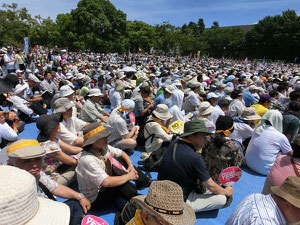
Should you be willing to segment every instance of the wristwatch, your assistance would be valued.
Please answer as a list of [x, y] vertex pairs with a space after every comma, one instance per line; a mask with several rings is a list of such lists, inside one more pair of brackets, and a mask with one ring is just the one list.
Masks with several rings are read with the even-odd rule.
[[81, 193], [77, 196], [76, 200], [79, 201], [85, 196]]
[[130, 165], [128, 164], [132, 164], [134, 163], [130, 160], [127, 164]]

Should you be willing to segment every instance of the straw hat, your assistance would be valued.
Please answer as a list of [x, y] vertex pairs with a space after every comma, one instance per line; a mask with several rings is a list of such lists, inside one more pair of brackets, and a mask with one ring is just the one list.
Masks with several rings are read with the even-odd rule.
[[249, 108], [244, 109], [241, 115], [241, 119], [244, 120], [259, 120], [262, 118], [255, 112], [257, 111], [253, 108], [249, 107]]
[[271, 191], [276, 195], [284, 199], [293, 205], [298, 208], [300, 208], [300, 177], [295, 177], [289, 176], [283, 183], [280, 187], [276, 186], [271, 187]]
[[40, 146], [39, 142], [35, 140], [26, 139], [20, 139], [10, 144], [7, 148], [7, 149], [6, 153], [8, 157], [10, 157], [22, 159], [28, 159], [41, 157], [45, 154], [45, 150], [44, 148]]
[[68, 85], [63, 85], [59, 90], [60, 97], [65, 97], [70, 95], [76, 92]]
[[201, 103], [198, 109], [199, 113], [199, 115], [202, 115], [200, 116], [211, 114], [214, 109], [214, 108], [209, 102], [205, 101]]
[[15, 224], [38, 225], [42, 224], [45, 225], [65, 225], [69, 224], [70, 216], [70, 208], [65, 204], [54, 201], [44, 198], [38, 197], [37, 190], [36, 179], [29, 173], [16, 167], [2, 165], [0, 168], [0, 178], [1, 182], [0, 189], [0, 212], [1, 224]]
[[194, 211], [191, 207], [184, 202], [183, 197], [183, 193], [181, 187], [177, 184], [171, 181], [166, 180], [164, 181], [153, 181], [150, 186], [147, 196], [141, 195], [134, 197], [133, 200], [137, 202], [142, 208], [161, 219], [173, 225], [190, 225], [194, 224], [196, 220]]
[[83, 132], [84, 140], [82, 148], [83, 147], [90, 145], [94, 143], [98, 140], [102, 138], [107, 137], [111, 134], [110, 133], [104, 126], [97, 122], [94, 122], [84, 127]]
[[169, 111], [168, 106], [164, 104], [158, 104], [156, 108], [153, 112], [154, 115], [158, 118], [162, 120], [167, 120], [173, 117], [173, 116]]
[[75, 104], [67, 98], [60, 98], [56, 100], [55, 100], [53, 104], [53, 109], [54, 107], [53, 113], [63, 113], [70, 109], [71, 108], [75, 106]]

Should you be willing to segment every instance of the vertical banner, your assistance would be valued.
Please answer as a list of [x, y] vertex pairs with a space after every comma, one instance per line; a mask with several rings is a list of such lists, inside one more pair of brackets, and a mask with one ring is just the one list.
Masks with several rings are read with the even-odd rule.
[[28, 37], [24, 37], [24, 51], [26, 54], [27, 55], [28, 54], [29, 42], [29, 38]]

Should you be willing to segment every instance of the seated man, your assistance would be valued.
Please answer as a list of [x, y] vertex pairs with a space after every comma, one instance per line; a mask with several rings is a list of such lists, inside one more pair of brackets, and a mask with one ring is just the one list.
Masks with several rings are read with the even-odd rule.
[[84, 121], [73, 116], [72, 115], [72, 114], [74, 103], [69, 100], [66, 98], [58, 98], [54, 103], [54, 109], [53, 113], [62, 113], [63, 119], [63, 120], [60, 127], [61, 129], [59, 133], [57, 133], [57, 138], [70, 145], [78, 146], [82, 146], [83, 142], [83, 138], [81, 134], [82, 129], [87, 125], [90, 123], [84, 122]]
[[[204, 146], [208, 132], [205, 123], [201, 120], [195, 120], [184, 123], [184, 133], [181, 135], [182, 139], [173, 141], [169, 146], [163, 157], [158, 174], [158, 180], [169, 180], [173, 181], [181, 186], [183, 190], [184, 199], [188, 205], [192, 207], [195, 212], [219, 209], [225, 206], [227, 202], [227, 197], [232, 196], [233, 190], [231, 186], [223, 188], [217, 184], [212, 180], [203, 160], [200, 154], [196, 153]], [[199, 179], [201, 183], [208, 190], [203, 192], [202, 194], [198, 194], [195, 190], [195, 184]], [[174, 168], [171, 171], [170, 168]]]
[[[132, 199], [143, 209], [137, 209], [134, 218], [126, 225], [133, 225], [137, 224], [144, 225], [169, 224], [176, 224], [193, 225], [196, 220], [195, 214], [190, 206], [183, 202], [183, 195], [181, 187], [177, 184], [171, 181], [153, 181], [149, 189], [147, 196], [143, 195], [136, 196]], [[167, 214], [163, 212], [169, 212]]]
[[[54, 195], [59, 197], [69, 199], [73, 199], [65, 202], [71, 209], [71, 224], [77, 224], [79, 217], [83, 212], [86, 213], [90, 209], [91, 205], [88, 199], [84, 195], [73, 190], [66, 186], [57, 183], [41, 171], [43, 162], [43, 157], [45, 153], [45, 149], [41, 147], [37, 140], [18, 140], [10, 145], [7, 149], [7, 155], [9, 158], [8, 165], [14, 166], [27, 171], [33, 175], [37, 179], [37, 184], [38, 196], [55, 200]], [[79, 206], [80, 203], [81, 209]]]
[[52, 79], [53, 78], [51, 72], [52, 71], [46, 71], [44, 74], [44, 80], [40, 83], [40, 87], [39, 85], [41, 91], [45, 92], [45, 91], [49, 92], [51, 96], [55, 96], [53, 95], [58, 91], [56, 86]]
[[101, 108], [100, 103], [99, 105], [100, 100], [103, 95], [99, 89], [94, 89], [90, 90], [88, 97], [90, 98], [86, 101], [81, 110], [80, 116], [83, 121], [91, 123], [94, 122], [99, 122], [106, 123], [107, 121], [107, 117], [111, 116], [110, 115], [108, 112]]
[[110, 117], [109, 118], [107, 123], [109, 131], [111, 132], [111, 134], [108, 138], [108, 142], [111, 146], [122, 149], [123, 150], [133, 150], [136, 146], [137, 144], [136, 139], [138, 135], [139, 127], [140, 126], [133, 126], [130, 132], [129, 129], [128, 131], [126, 120], [127, 115], [134, 109], [135, 105], [134, 101], [129, 99], [125, 99], [127, 100], [123, 100], [121, 104], [122, 106], [113, 110]]
[[243, 199], [229, 218], [226, 223], [226, 225], [241, 225], [239, 224], [248, 225], [253, 225], [270, 224], [274, 225], [293, 224], [299, 224], [300, 220], [300, 177], [293, 177], [289, 176], [280, 187], [271, 187], [273, 194], [265, 195], [257, 193], [249, 195]]
[[18, 139], [18, 135], [14, 129], [7, 124], [6, 120], [9, 115], [9, 112], [6, 112], [0, 111], [0, 149], [4, 147], [8, 142], [16, 141]]

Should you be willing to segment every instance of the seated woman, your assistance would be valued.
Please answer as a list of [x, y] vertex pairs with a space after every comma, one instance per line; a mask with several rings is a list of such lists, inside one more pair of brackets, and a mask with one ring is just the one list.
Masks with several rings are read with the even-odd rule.
[[[145, 139], [146, 137], [146, 141], [145, 148], [147, 152], [152, 152], [157, 150], [162, 147], [167, 147], [172, 140], [173, 136], [170, 132], [168, 128], [170, 120], [173, 116], [172, 115], [169, 111], [167, 105], [163, 104], [159, 104], [153, 112], [149, 119], [147, 121], [145, 125], [144, 134]], [[163, 121], [167, 121], [164, 125]]]
[[138, 134], [139, 130], [139, 126], [133, 126], [130, 131], [128, 130], [126, 121], [128, 113], [129, 114], [134, 109], [135, 105], [134, 101], [129, 99], [126, 99], [122, 101], [121, 106], [113, 110], [109, 118], [108, 119], [107, 124], [111, 133], [111, 134], [108, 138], [108, 142], [111, 146], [122, 149], [123, 150], [133, 150], [136, 146], [137, 145], [136, 141]]
[[[261, 118], [256, 112], [254, 108], [249, 107], [243, 110], [241, 117], [237, 117], [233, 118], [234, 122], [233, 127], [234, 125], [234, 131], [228, 136], [231, 138], [237, 141], [247, 147], [246, 144], [248, 145], [249, 141], [253, 134], [255, 126], [253, 122], [261, 119]], [[247, 141], [245, 143], [245, 140], [249, 140]]]
[[300, 177], [300, 136], [298, 136], [292, 145], [293, 151], [293, 155], [291, 156], [285, 155], [281, 155], [276, 158], [276, 160], [267, 177], [263, 188], [262, 194], [271, 194], [271, 187], [274, 186], [280, 186], [288, 176]]
[[233, 132], [233, 121], [231, 117], [227, 116], [219, 116], [216, 122], [216, 133], [210, 137], [210, 140], [208, 140], [202, 150], [202, 157], [213, 180], [219, 184], [219, 175], [222, 171], [228, 167], [233, 167], [231, 166], [240, 167], [244, 162], [244, 158], [242, 153], [236, 143], [229, 138], [229, 134]]
[[0, 149], [3, 148], [10, 142], [16, 141], [18, 139], [18, 135], [14, 129], [7, 124], [6, 119], [8, 118], [9, 114], [9, 112], [0, 111]]
[[264, 114], [261, 120], [258, 125], [255, 129], [252, 137], [250, 141], [245, 155], [246, 161], [247, 166], [254, 171], [260, 174], [264, 175], [268, 175], [268, 174], [276, 159], [277, 155], [281, 152], [290, 156], [293, 156], [293, 151], [289, 142], [286, 136], [282, 132], [282, 115], [279, 111], [275, 110], [270, 110]]
[[[77, 178], [80, 192], [82, 192], [89, 200], [92, 204], [92, 210], [108, 207], [106, 206], [114, 201], [119, 211], [122, 210], [125, 202], [130, 200], [133, 197], [137, 195], [137, 190], [135, 186], [128, 181], [139, 179], [138, 173], [135, 169], [128, 155], [123, 151], [107, 144], [108, 137], [110, 133], [104, 126], [99, 123], [95, 122], [85, 127], [83, 131], [84, 139], [83, 147], [84, 149], [82, 155], [76, 168]], [[112, 161], [116, 158], [121, 158], [128, 166], [126, 172], [117, 174], [112, 167]]]
[[[46, 150], [46, 156], [44, 162], [43, 171], [48, 175], [49, 175], [56, 181], [60, 184], [66, 185], [70, 184], [73, 180], [75, 173], [75, 168], [77, 165], [78, 159], [76, 155], [82, 151], [82, 148], [69, 145], [56, 138], [57, 133], [60, 132], [60, 123], [63, 119], [61, 113], [49, 115], [42, 115], [37, 121], [36, 125], [40, 132], [37, 139]], [[73, 154], [73, 157], [67, 154], [62, 150], [67, 150], [69, 154]]]

